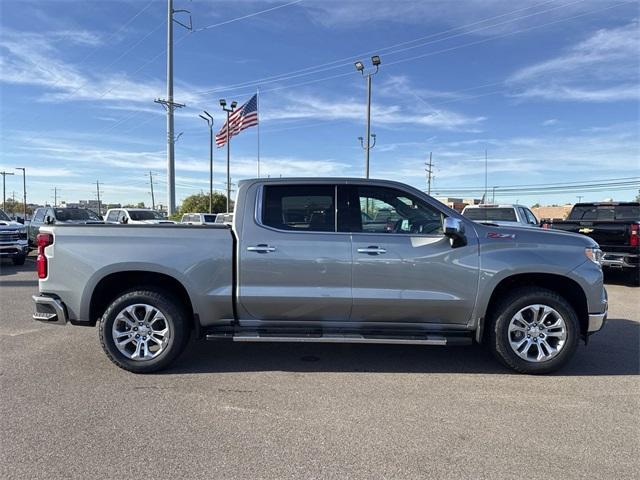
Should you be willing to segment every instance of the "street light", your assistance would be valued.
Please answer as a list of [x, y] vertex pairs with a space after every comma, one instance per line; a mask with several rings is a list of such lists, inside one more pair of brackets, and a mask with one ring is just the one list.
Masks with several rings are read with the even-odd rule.
[[16, 170], [20, 170], [22, 171], [23, 179], [23, 217], [25, 222], [26, 222], [27, 212], [26, 191], [26, 168], [24, 167], [16, 167]]
[[220, 105], [226, 113], [226, 133], [227, 155], [227, 186], [226, 190], [227, 195], [226, 204], [226, 213], [230, 213], [231, 180], [230, 171], [230, 138], [229, 121], [230, 115], [235, 109], [237, 105], [237, 101], [232, 101], [229, 108], [225, 99], [220, 99]]
[[209, 213], [214, 213], [212, 212], [213, 202], [213, 162], [213, 118], [207, 111], [203, 111], [203, 114], [200, 114], [199, 117], [206, 121], [209, 128], [209, 165], [210, 175], [209, 182], [210, 186], [209, 197]]
[[[378, 72], [381, 61], [380, 56], [376, 55], [371, 57], [371, 62], [375, 70], [367, 72], [365, 72], [365, 64], [361, 61], [356, 61], [354, 65], [357, 71], [358, 71], [366, 78], [367, 84], [367, 101], [366, 124], [366, 141], [363, 141], [363, 137], [358, 137], [362, 146], [365, 151], [365, 178], [369, 178], [369, 170], [370, 151], [375, 145], [375, 134], [371, 134], [371, 100], [372, 80], [372, 76]], [[371, 144], [371, 140], [373, 137], [373, 144]]]

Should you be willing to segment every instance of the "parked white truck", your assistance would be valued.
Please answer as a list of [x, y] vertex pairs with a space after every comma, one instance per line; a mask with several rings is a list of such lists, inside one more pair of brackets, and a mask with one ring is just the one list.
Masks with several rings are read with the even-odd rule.
[[602, 328], [608, 309], [597, 243], [588, 237], [569, 233], [477, 224], [416, 189], [394, 182], [379, 180], [316, 178], [312, 179], [259, 179], [240, 182], [233, 224], [205, 226], [173, 225], [112, 225], [42, 226], [38, 239], [39, 295], [34, 296], [37, 320], [48, 323], [99, 326], [99, 337], [106, 355], [118, 366], [134, 372], [150, 372], [168, 366], [186, 346], [190, 335], [243, 342], [327, 342], [444, 345], [484, 342], [505, 365], [524, 373], [545, 373], [563, 366], [573, 354], [578, 342]]

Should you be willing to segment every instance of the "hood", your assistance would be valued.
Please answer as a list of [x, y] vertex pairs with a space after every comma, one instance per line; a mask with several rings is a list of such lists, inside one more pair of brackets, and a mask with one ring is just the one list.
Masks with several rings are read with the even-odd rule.
[[22, 229], [26, 228], [24, 227], [26, 226], [18, 222], [12, 221], [9, 222], [5, 221], [0, 221], [0, 231], [14, 231]]
[[494, 240], [507, 241], [511, 240], [520, 243], [524, 243], [529, 242], [568, 245], [574, 245], [577, 247], [597, 247], [598, 245], [593, 239], [584, 235], [580, 234], [551, 229], [533, 228], [523, 226], [519, 227], [511, 227], [495, 225], [474, 224], [477, 233], [481, 242]]

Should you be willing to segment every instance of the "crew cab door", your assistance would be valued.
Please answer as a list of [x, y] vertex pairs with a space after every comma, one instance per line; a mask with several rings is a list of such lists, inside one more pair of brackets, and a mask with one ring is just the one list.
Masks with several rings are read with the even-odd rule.
[[350, 232], [352, 237], [353, 275], [352, 285], [353, 301], [350, 322], [387, 322], [453, 324], [465, 324], [469, 322], [475, 304], [479, 272], [478, 243], [473, 231], [467, 231], [467, 245], [452, 248], [450, 241], [443, 233], [442, 224], [445, 215], [436, 207], [415, 195], [396, 188], [358, 184], [338, 187], [339, 231]]
[[[264, 322], [283, 322], [287, 326], [293, 322], [306, 322], [347, 321], [351, 305], [351, 252], [350, 235], [336, 233], [336, 187], [332, 184], [268, 184], [255, 186], [255, 191], [247, 196], [238, 251], [238, 300], [240, 308], [239, 317], [241, 324], [254, 320]], [[256, 202], [255, 215], [252, 206], [251, 201]]]

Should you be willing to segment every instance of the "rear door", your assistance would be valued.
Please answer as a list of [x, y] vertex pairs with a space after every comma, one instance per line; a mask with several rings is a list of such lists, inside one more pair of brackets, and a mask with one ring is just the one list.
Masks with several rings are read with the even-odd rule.
[[478, 284], [479, 265], [478, 260], [478, 244], [473, 231], [467, 231], [468, 245], [453, 249], [441, 230], [444, 214], [425, 200], [399, 189], [382, 186], [354, 185], [339, 187], [339, 231], [351, 232], [353, 264], [353, 306], [350, 320], [357, 322], [377, 322], [452, 324], [466, 324], [470, 319], [474, 307]]
[[349, 235], [336, 233], [336, 187], [332, 184], [267, 184], [257, 186], [255, 216], [251, 207], [247, 204], [239, 244], [239, 303], [250, 318], [239, 321], [253, 320], [290, 323], [316, 321], [347, 321], [351, 306], [351, 247]]

